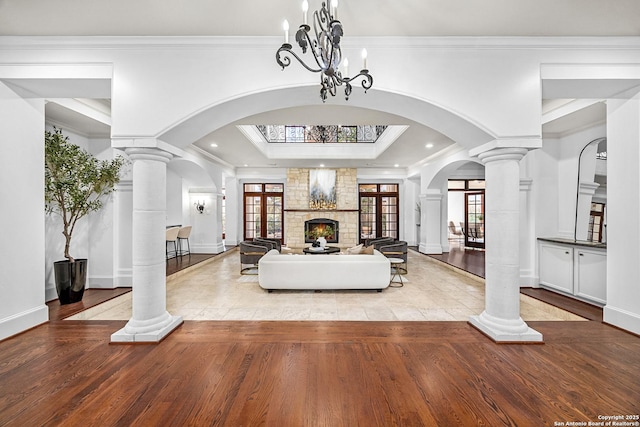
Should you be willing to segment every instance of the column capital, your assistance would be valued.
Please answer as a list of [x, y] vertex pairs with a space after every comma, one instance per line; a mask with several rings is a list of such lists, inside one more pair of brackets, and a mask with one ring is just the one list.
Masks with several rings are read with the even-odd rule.
[[438, 189], [427, 189], [425, 193], [419, 195], [420, 200], [429, 201], [429, 200], [433, 201], [437, 201], [442, 200], [443, 196], [443, 193]]
[[480, 161], [484, 164], [495, 161], [510, 160], [516, 161], [518, 162], [527, 154], [528, 150], [527, 148], [518, 148], [513, 147], [509, 148], [498, 148], [483, 152], [477, 155]]
[[598, 188], [599, 188], [600, 184], [595, 182], [587, 182], [583, 181], [579, 183], [579, 193], [588, 196], [593, 196]]
[[162, 162], [167, 163], [173, 158], [173, 154], [158, 148], [147, 147], [143, 148], [135, 147], [125, 148], [125, 152], [133, 161], [140, 160], [149, 160], [158, 161]]
[[542, 147], [542, 139], [539, 137], [528, 136], [522, 137], [499, 138], [469, 150], [469, 155], [472, 157], [480, 157], [481, 154], [492, 151], [508, 148], [518, 148], [525, 149], [525, 152], [529, 150], [540, 148]]
[[173, 157], [184, 157], [184, 151], [174, 146], [153, 137], [136, 137], [128, 138], [120, 137], [111, 139], [111, 144], [113, 148], [117, 148], [123, 150], [128, 153], [130, 149], [155, 149], [169, 153]]

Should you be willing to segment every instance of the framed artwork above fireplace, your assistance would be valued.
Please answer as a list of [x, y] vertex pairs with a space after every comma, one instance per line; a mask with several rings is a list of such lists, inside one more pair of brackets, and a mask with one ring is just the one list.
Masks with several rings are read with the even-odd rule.
[[336, 209], [337, 202], [336, 197], [336, 170], [318, 169], [311, 169], [309, 172], [309, 209]]

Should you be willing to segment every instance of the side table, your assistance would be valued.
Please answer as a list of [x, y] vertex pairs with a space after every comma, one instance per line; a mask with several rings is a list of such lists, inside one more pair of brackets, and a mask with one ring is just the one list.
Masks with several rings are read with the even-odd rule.
[[[404, 283], [403, 282], [402, 276], [399, 271], [400, 270], [400, 266], [404, 264], [404, 260], [400, 258], [389, 258], [391, 265], [391, 271], [392, 275], [391, 277], [389, 287], [403, 287]], [[400, 285], [391, 285], [394, 283], [398, 284]], [[400, 280], [395, 282], [395, 279]]]

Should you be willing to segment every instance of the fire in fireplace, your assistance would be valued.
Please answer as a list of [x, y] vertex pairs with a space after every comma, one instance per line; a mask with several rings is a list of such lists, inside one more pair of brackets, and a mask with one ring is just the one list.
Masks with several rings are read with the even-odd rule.
[[339, 243], [339, 222], [335, 220], [324, 218], [316, 218], [306, 221], [304, 225], [305, 235], [305, 243], [313, 243], [319, 236], [325, 237], [327, 243]]

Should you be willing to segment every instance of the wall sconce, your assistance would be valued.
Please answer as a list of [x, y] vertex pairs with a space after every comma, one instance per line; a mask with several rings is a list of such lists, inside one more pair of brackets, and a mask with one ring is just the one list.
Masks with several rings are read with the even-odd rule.
[[199, 214], [203, 214], [204, 213], [205, 205], [205, 201], [199, 202], [201, 201], [196, 201], [196, 203], [194, 203], [196, 210]]

